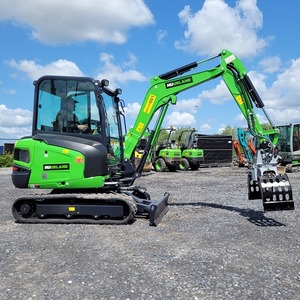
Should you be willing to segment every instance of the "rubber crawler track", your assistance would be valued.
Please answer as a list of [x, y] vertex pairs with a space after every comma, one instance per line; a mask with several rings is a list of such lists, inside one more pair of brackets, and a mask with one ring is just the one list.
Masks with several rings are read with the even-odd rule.
[[[115, 193], [74, 194], [39, 194], [21, 197], [15, 201], [12, 207], [12, 213], [17, 222], [24, 223], [67, 223], [104, 224], [113, 224], [118, 225], [131, 223], [137, 211], [137, 205], [131, 196]], [[121, 218], [111, 219], [113, 218], [99, 218], [83, 217], [77, 218], [74, 216], [69, 218], [66, 216], [52, 217], [54, 218], [48, 217], [42, 218], [37, 214], [35, 209], [38, 204], [43, 204], [46, 203], [54, 206], [62, 204], [65, 205], [76, 206], [76, 204], [106, 205], [112, 206], [117, 205], [122, 205], [126, 214]], [[29, 213], [25, 215], [21, 213], [20, 209], [23, 204], [28, 204], [31, 208]]]

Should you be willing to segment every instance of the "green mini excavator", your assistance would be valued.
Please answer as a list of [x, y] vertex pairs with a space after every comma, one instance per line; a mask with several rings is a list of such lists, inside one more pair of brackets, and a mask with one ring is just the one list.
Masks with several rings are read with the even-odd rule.
[[[248, 174], [248, 189], [249, 199], [263, 199], [264, 210], [280, 210], [293, 209], [294, 205], [290, 183], [286, 174], [278, 174], [276, 166], [277, 162], [275, 147], [278, 141], [278, 129], [273, 126], [272, 132], [265, 133], [254, 112], [253, 105], [264, 112], [264, 104], [252, 84], [242, 63], [234, 54], [227, 50], [223, 50], [217, 55], [205, 60], [188, 64], [152, 78], [134, 126], [126, 133], [125, 127], [124, 102], [119, 97], [121, 89], [109, 89], [107, 80], [96, 80], [86, 77], [54, 76], [44, 76], [33, 83], [35, 87], [32, 132], [31, 136], [27, 136], [17, 141], [14, 148], [14, 154], [12, 178], [13, 183], [17, 188], [46, 189], [50, 192], [43, 191], [30, 195], [25, 195], [15, 200], [11, 210], [17, 222], [30, 223], [84, 223], [107, 224], [128, 224], [138, 217], [149, 218], [150, 225], [157, 225], [168, 210], [169, 193], [165, 192], [161, 199], [153, 200], [145, 188], [134, 185], [135, 180], [139, 177], [151, 149], [155, 143], [169, 105], [176, 105], [178, 94], [188, 89], [195, 87], [215, 78], [222, 77], [248, 124], [249, 132], [257, 139], [256, 152], [252, 168]], [[137, 166], [133, 163], [135, 150], [154, 116], [157, 118], [151, 131], [142, 158]], [[195, 73], [190, 72], [201, 64], [214, 59], [218, 60], [216, 67]], [[72, 109], [62, 112], [67, 106], [67, 101], [72, 102]], [[58, 127], [58, 121], [63, 121]]]

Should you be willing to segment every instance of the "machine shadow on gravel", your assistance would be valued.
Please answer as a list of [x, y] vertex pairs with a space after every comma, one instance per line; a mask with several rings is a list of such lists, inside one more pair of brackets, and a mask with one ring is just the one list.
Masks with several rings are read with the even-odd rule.
[[280, 226], [286, 226], [286, 225], [271, 218], [267, 218], [262, 211], [258, 211], [251, 209], [243, 209], [231, 206], [217, 204], [213, 203], [199, 202], [193, 202], [189, 203], [169, 203], [169, 206], [195, 206], [208, 207], [226, 210], [228, 211], [237, 212], [242, 216], [246, 218], [251, 223], [257, 226], [263, 227]]

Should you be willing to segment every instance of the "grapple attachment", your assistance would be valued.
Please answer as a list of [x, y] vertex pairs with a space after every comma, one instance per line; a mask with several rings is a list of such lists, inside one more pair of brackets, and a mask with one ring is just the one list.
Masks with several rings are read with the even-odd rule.
[[274, 176], [264, 175], [260, 177], [258, 182], [261, 192], [263, 202], [264, 210], [266, 211], [289, 210], [294, 210], [294, 204], [291, 187], [289, 180], [286, 174], [281, 174]]
[[294, 210], [294, 203], [293, 199], [291, 186], [287, 175], [285, 174], [274, 175], [274, 174], [260, 176], [257, 181], [253, 180], [251, 175], [249, 172], [248, 177], [248, 192], [249, 200], [262, 199], [263, 203], [264, 211], [292, 210]]

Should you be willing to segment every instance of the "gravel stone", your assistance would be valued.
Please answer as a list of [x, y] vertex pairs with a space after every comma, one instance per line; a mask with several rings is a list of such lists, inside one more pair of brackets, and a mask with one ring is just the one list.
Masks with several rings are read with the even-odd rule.
[[295, 210], [289, 211], [263, 212], [262, 200], [248, 200], [247, 168], [232, 167], [202, 168], [197, 171], [157, 173], [153, 171], [146, 173], [134, 183], [146, 187], [153, 200], [158, 199], [167, 191], [171, 194], [169, 201], [169, 211], [158, 227], [148, 226], [148, 220], [141, 218], [129, 225], [45, 224], [16, 224], [11, 212], [11, 206], [16, 198], [36, 191], [15, 188], [12, 183], [10, 169], [0, 169], [0, 233], [1, 269], [0, 299], [37, 299], [41, 300], [68, 299], [92, 300], [97, 299], [184, 299], [204, 300], [219, 299], [262, 299], [275, 300], [300, 299], [300, 237], [299, 233], [300, 217], [298, 200], [300, 195], [300, 171], [288, 174], [292, 186]]

